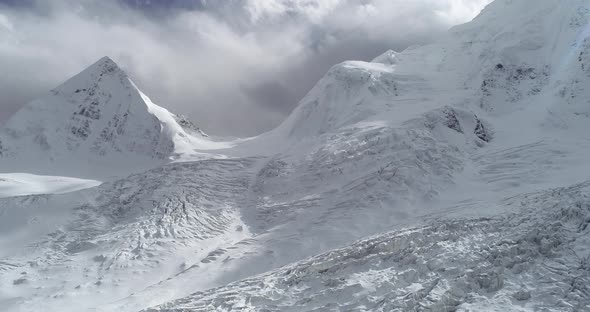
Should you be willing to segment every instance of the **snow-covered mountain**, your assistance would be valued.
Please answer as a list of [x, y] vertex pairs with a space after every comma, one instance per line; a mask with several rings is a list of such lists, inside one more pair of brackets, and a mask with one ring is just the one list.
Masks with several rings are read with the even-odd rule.
[[160, 164], [165, 160], [200, 146], [204, 134], [184, 118], [177, 116], [154, 104], [109, 57], [105, 57], [51, 91], [47, 96], [29, 103], [8, 120], [0, 130], [0, 167], [1, 171], [14, 170], [29, 171], [34, 170], [41, 173], [58, 174], [70, 173], [92, 175], [89, 171], [99, 172], [103, 170], [118, 171], [129, 166], [144, 169]]
[[[99, 157], [117, 153], [160, 159], [160, 166], [83, 190], [61, 194], [44, 194], [0, 199], [0, 305], [11, 311], [454, 311], [590, 311], [590, 221], [588, 109], [590, 54], [590, 2], [583, 0], [495, 0], [473, 22], [453, 28], [441, 41], [399, 52], [388, 51], [371, 62], [346, 62], [334, 66], [300, 103], [289, 118], [275, 130], [255, 138], [230, 142], [213, 142], [178, 127], [190, 123], [156, 107], [131, 84], [117, 82], [105, 86], [104, 94], [117, 94], [127, 85], [139, 95], [138, 122], [129, 123], [149, 130], [153, 124], [173, 131], [148, 132], [169, 144], [150, 144], [154, 139], [136, 136], [143, 131], [132, 128], [98, 144], [104, 155], [92, 149], [108, 121], [91, 123], [88, 137], [46, 134], [48, 144], [57, 156], [66, 151]], [[66, 130], [83, 118], [70, 120], [84, 101], [76, 101], [50, 124]], [[30, 146], [38, 132], [25, 135], [6, 144], [15, 154]], [[199, 145], [218, 148], [216, 154], [198, 160], [190, 151], [207, 149]], [[68, 94], [78, 94], [79, 85], [72, 85]], [[171, 163], [165, 159], [176, 153], [179, 158]], [[132, 140], [140, 145], [123, 144]]]

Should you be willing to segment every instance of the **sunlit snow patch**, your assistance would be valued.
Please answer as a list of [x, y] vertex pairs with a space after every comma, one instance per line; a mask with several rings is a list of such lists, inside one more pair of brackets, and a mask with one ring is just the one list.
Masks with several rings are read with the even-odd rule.
[[31, 195], [36, 194], [61, 194], [96, 186], [101, 184], [102, 182], [94, 180], [89, 180], [70, 177], [50, 176], [37, 175], [24, 173], [0, 173], [0, 198], [15, 196]]

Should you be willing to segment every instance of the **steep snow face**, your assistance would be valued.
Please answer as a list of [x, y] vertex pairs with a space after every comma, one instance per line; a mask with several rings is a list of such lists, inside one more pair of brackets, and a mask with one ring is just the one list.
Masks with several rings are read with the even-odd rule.
[[[346, 62], [335, 66], [300, 103], [293, 113], [277, 130], [293, 137], [307, 137], [335, 131], [345, 126], [367, 119], [404, 120], [438, 105], [428, 105], [434, 96], [438, 102], [446, 101], [445, 95], [450, 89], [456, 105], [463, 105], [467, 94], [457, 96], [463, 89], [475, 97], [468, 102], [477, 102], [478, 109], [494, 117], [525, 110], [530, 116], [535, 115], [535, 122], [559, 128], [582, 127], [589, 116], [586, 85], [590, 76], [590, 38], [590, 4], [583, 0], [568, 1], [567, 5], [556, 0], [526, 1], [499, 0], [492, 3], [473, 22], [455, 27], [437, 43], [421, 47], [412, 47], [400, 53], [388, 51], [374, 59], [372, 63]], [[469, 110], [476, 109], [469, 104]]]
[[390, 66], [384, 64], [350, 61], [334, 66], [320, 81], [300, 103], [299, 105], [284, 123], [275, 131], [296, 139], [316, 136], [336, 131], [344, 127], [353, 125], [377, 114], [390, 111], [395, 102], [412, 92], [426, 88], [425, 82], [421, 77], [397, 72]]
[[588, 65], [590, 26], [590, 2], [582, 0], [563, 1], [545, 0], [537, 1], [533, 4], [527, 1], [498, 0], [489, 5], [473, 22], [456, 27], [452, 30], [446, 43], [438, 45], [448, 56], [442, 66], [448, 69], [459, 69], [464, 74], [462, 81], [465, 85], [478, 91], [480, 107], [492, 115], [499, 116], [524, 110], [537, 122], [554, 129], [574, 128], [580, 130], [588, 120], [587, 86], [589, 82]]
[[181, 119], [151, 102], [149, 98], [140, 91], [123, 71], [109, 57], [105, 57], [53, 90], [47, 96], [31, 102], [13, 116], [0, 131], [0, 167], [5, 171], [40, 169], [42, 172], [61, 171], [63, 167], [97, 165], [102, 163], [106, 166], [115, 166], [119, 170], [130, 164], [140, 164], [157, 163], [167, 159], [177, 153], [190, 150], [190, 146], [198, 147], [199, 131], [191, 131], [195, 136], [189, 135], [177, 121]]

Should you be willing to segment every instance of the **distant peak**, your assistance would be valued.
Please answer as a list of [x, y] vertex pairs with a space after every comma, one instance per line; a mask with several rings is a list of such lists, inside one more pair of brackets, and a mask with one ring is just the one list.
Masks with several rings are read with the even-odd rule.
[[96, 62], [99, 63], [107, 63], [114, 64], [115, 66], [117, 65], [109, 56], [105, 56], [101, 58]]
[[380, 63], [386, 65], [394, 65], [398, 63], [397, 57], [398, 53], [392, 50], [389, 50], [372, 60], [372, 63]]
[[53, 90], [54, 94], [60, 94], [64, 95], [68, 94], [91, 95], [101, 88], [105, 88], [111, 91], [114, 86], [112, 83], [118, 84], [126, 89], [130, 89], [132, 84], [129, 80], [127, 75], [109, 56], [104, 56], [88, 67]]
[[99, 59], [99, 60], [89, 67], [89, 69], [95, 69], [95, 70], [100, 72], [101, 73], [112, 73], [122, 71], [119, 67], [110, 57], [106, 56], [103, 57]]

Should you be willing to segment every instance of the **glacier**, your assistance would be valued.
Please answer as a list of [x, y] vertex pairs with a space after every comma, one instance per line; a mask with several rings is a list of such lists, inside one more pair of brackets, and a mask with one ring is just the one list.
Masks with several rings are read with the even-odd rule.
[[[27, 105], [0, 130], [0, 190], [7, 194], [0, 199], [0, 307], [12, 311], [590, 311], [590, 140], [588, 136], [590, 68], [590, 3], [585, 0], [495, 0], [472, 22], [454, 27], [436, 43], [411, 47], [401, 52], [388, 51], [371, 62], [350, 61], [335, 65], [313, 88], [279, 127], [255, 138], [228, 140], [209, 137], [189, 121], [153, 103], [110, 58], [103, 58], [44, 97]], [[13, 186], [23, 177], [40, 188]]]

